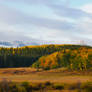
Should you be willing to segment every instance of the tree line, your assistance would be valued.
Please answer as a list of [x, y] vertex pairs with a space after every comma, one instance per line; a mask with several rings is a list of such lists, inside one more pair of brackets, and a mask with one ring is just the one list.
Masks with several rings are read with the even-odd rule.
[[[33, 47], [29, 46], [18, 48], [0, 48], [0, 68], [15, 67], [28, 67], [32, 65], [34, 63], [39, 60], [40, 57], [44, 56], [49, 55], [55, 52], [64, 51], [67, 49], [74, 50], [76, 50], [82, 47], [86, 47], [85, 46], [75, 45], [44, 45], [40, 46], [35, 46]], [[86, 48], [92, 48], [88, 46], [87, 46]]]

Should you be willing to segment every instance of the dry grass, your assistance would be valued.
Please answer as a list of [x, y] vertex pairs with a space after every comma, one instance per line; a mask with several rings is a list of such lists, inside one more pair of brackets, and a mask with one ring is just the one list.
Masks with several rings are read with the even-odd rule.
[[7, 68], [5, 69], [0, 69], [0, 80], [4, 79], [3, 78], [17, 82], [21, 82], [26, 81], [35, 83], [36, 81], [36, 83], [40, 82], [44, 82], [49, 81], [55, 83], [77, 83], [79, 81], [83, 83], [83, 82], [92, 81], [92, 77], [90, 76], [92, 76], [92, 72], [90, 71], [81, 72], [73, 71], [73, 72], [60, 69], [56, 70], [44, 71], [40, 70], [38, 73], [37, 70], [32, 68]]

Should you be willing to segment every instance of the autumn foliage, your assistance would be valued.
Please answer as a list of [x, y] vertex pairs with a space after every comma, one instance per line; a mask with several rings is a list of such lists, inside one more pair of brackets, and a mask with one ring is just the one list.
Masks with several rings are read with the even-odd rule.
[[49, 69], [61, 67], [67, 67], [73, 69], [79, 68], [80, 70], [85, 69], [89, 69], [87, 68], [91, 67], [92, 61], [91, 63], [92, 57], [92, 47], [88, 46], [74, 45], [55, 45], [51, 44], [53, 45], [47, 45], [33, 46], [29, 46], [18, 48], [0, 48], [0, 68], [19, 67], [27, 67], [32, 66], [37, 68], [41, 67], [39, 68]]
[[92, 49], [90, 49], [83, 47], [78, 48], [80, 49], [72, 49], [74, 50], [68, 49], [62, 50], [49, 55], [43, 56], [35, 63], [34, 62], [33, 67], [36, 67], [45, 69], [49, 69], [58, 68], [65, 67], [72, 70], [84, 70], [91, 69], [92, 65]]

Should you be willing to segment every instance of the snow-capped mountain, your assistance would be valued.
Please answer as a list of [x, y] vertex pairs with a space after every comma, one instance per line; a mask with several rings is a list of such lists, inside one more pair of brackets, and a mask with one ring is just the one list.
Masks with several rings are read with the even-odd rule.
[[40, 45], [39, 42], [40, 41], [0, 41], [0, 47], [19, 47], [32, 45]]
[[55, 41], [46, 41], [31, 39], [33, 40], [23, 40], [9, 41], [0, 41], [0, 47], [20, 47], [24, 46], [37, 45], [50, 44], [73, 44], [86, 45], [92, 46], [92, 43], [91, 45], [92, 41], [89, 40], [85, 41], [79, 41], [81, 40], [73, 41], [59, 41], [61, 42]]

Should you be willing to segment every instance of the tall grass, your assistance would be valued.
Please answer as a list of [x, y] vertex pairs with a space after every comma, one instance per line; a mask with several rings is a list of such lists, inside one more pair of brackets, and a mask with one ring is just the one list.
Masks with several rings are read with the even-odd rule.
[[7, 79], [3, 79], [1, 83], [0, 84], [0, 92], [48, 92], [50, 90], [54, 90], [52, 91], [57, 90], [61, 92], [63, 92], [65, 90], [69, 90], [69, 92], [92, 92], [92, 83], [91, 82], [83, 83], [79, 82], [74, 84], [70, 84], [56, 83], [50, 83], [49, 81], [42, 83], [33, 83], [25, 82], [19, 83], [8, 81]]

